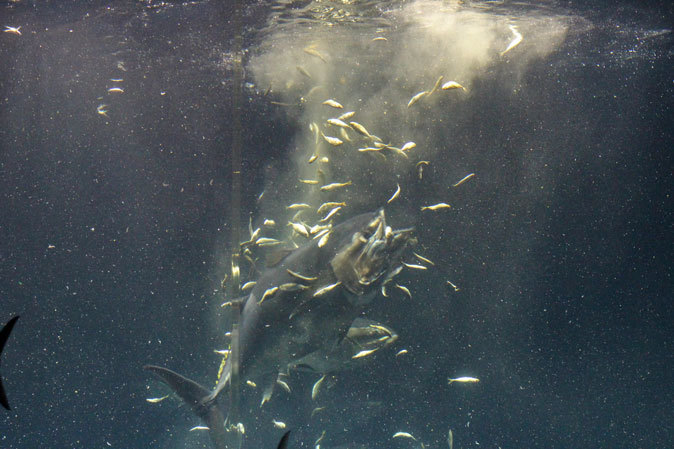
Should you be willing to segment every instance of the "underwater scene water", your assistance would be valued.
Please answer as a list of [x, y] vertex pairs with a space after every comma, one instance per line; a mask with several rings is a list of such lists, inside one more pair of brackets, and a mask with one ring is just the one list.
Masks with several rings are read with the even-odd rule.
[[436, 0], [112, 1], [0, 1], [0, 311], [1, 377], [0, 448], [274, 448], [289, 429], [287, 448], [666, 448], [674, 446], [672, 259], [673, 7], [669, 2], [483, 1]]

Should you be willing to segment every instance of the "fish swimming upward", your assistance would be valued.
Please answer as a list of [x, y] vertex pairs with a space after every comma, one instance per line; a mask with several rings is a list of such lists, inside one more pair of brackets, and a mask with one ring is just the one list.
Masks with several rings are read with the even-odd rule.
[[[1, 355], [5, 345], [14, 326], [16, 322], [19, 318], [19, 316], [15, 316], [4, 326], [0, 332], [0, 355]], [[4, 388], [2, 383], [2, 379], [0, 375], [0, 403], [6, 410], [11, 410]]]
[[[390, 273], [400, 268], [404, 251], [416, 242], [411, 229], [393, 230], [387, 225], [384, 211], [380, 210], [351, 218], [330, 230], [330, 236], [322, 245], [315, 239], [298, 248], [261, 274], [250, 294], [243, 302], [239, 325], [239, 375], [241, 380], [263, 387], [263, 402], [270, 398], [280, 373], [285, 372], [307, 355], [318, 352], [328, 353], [342, 341], [363, 309], [379, 292], [382, 284]], [[215, 390], [210, 390], [168, 369], [151, 365], [145, 366], [171, 388], [207, 424], [215, 449], [225, 449], [225, 400], [231, 381], [232, 367], [228, 359]]]

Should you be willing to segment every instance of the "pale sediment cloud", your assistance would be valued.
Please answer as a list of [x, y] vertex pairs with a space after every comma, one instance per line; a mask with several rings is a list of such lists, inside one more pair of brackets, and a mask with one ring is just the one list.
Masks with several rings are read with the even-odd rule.
[[[449, 124], [468, 108], [474, 84], [501, 66], [508, 65], [511, 76], [504, 84], [515, 83], [533, 61], [554, 51], [564, 39], [567, 23], [565, 16], [539, 13], [511, 16], [487, 8], [469, 7], [453, 2], [419, 0], [386, 10], [369, 26], [364, 21], [327, 24], [314, 21], [289, 23], [275, 31], [271, 28], [251, 59], [248, 68], [260, 90], [270, 87], [273, 97], [288, 112], [287, 119], [298, 120], [299, 131], [289, 149], [279, 150], [294, 161], [294, 168], [268, 195], [263, 208], [267, 214], [289, 216], [281, 206], [293, 202], [302, 202], [317, 207], [324, 201], [345, 200], [353, 209], [371, 209], [381, 206], [400, 181], [416, 175], [416, 165], [421, 159], [440, 164], [451, 152]], [[375, 140], [362, 137], [359, 133], [327, 124], [325, 120], [337, 117], [347, 111], [357, 112], [349, 121], [356, 121], [387, 144], [400, 148], [407, 142], [417, 142], [417, 147], [406, 152], [408, 159], [387, 148], [378, 152], [358, 152], [375, 144]], [[408, 108], [408, 103], [414, 94], [432, 90], [441, 75], [440, 85], [454, 80], [466, 89], [436, 90]], [[327, 193], [319, 191], [320, 184], [347, 181], [354, 183], [345, 189]], [[345, 108], [337, 109], [322, 104], [325, 99], [335, 99]], [[323, 135], [342, 140], [342, 145], [332, 146]], [[299, 178], [320, 181], [319, 185], [299, 184]], [[301, 218], [313, 222], [320, 218], [308, 212]], [[403, 192], [413, 187], [403, 185]], [[294, 193], [290, 199], [283, 192]], [[318, 160], [309, 163], [314, 154]]]

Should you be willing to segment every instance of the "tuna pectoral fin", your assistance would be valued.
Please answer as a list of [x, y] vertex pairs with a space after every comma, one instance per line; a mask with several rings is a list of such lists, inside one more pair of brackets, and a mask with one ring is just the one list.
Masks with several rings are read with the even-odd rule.
[[197, 383], [165, 368], [151, 365], [147, 365], [143, 368], [152, 372], [156, 375], [174, 391], [194, 412], [198, 416], [204, 421], [209, 428], [209, 433], [214, 445], [215, 449], [224, 449], [226, 446], [226, 438], [224, 424], [224, 417], [216, 402], [211, 396], [211, 392]]
[[[19, 316], [15, 316], [4, 326], [0, 332], [0, 355], [16, 322], [19, 318]], [[8, 410], [10, 410], [10, 406], [5, 392], [2, 384], [2, 380], [0, 377], [0, 404]]]

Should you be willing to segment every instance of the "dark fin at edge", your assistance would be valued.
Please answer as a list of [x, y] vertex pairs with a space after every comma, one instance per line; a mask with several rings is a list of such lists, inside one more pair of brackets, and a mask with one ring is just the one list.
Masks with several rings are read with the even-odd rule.
[[209, 434], [216, 449], [226, 449], [226, 440], [224, 416], [218, 406], [217, 401], [211, 398], [211, 392], [197, 383], [171, 370], [162, 367], [151, 365], [145, 365], [144, 369], [152, 372], [156, 375], [165, 383], [191, 408], [193, 412], [203, 420], [209, 429]]
[[290, 431], [289, 429], [282, 437], [277, 447], [277, 449], [286, 449], [287, 447]]
[[[14, 326], [16, 322], [19, 318], [19, 316], [16, 316], [11, 319], [8, 322], [2, 329], [0, 332], [0, 355], [1, 355], [5, 345]], [[2, 378], [0, 376], [0, 403], [6, 410], [11, 410], [2, 382]]]
[[16, 322], [20, 316], [15, 316], [7, 322], [7, 323], [0, 332], [0, 354], [1, 354], [12, 330]]

